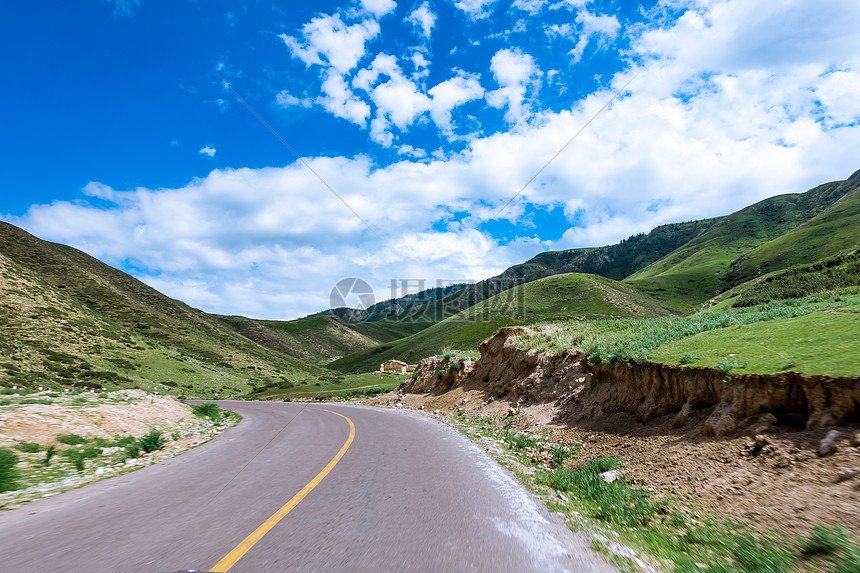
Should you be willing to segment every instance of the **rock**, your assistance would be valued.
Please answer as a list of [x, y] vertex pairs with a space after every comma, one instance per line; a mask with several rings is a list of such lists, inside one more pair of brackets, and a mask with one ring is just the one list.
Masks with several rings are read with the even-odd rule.
[[840, 483], [854, 478], [858, 475], [858, 471], [853, 469], [848, 468], [844, 468], [838, 472], [836, 483]]
[[757, 434], [754, 438], [751, 450], [751, 454], [756, 455], [760, 452], [767, 446], [771, 443], [765, 435], [761, 434]]
[[825, 437], [820, 442], [818, 450], [818, 455], [821, 457], [825, 457], [831, 455], [838, 449], [837, 442], [840, 436], [839, 432], [836, 430], [830, 430]]
[[612, 483], [623, 476], [622, 472], [619, 470], [611, 470], [606, 472], [601, 473], [600, 476], [606, 483]]
[[852, 447], [860, 447], [860, 432], [855, 432], [850, 438], [849, 442]]
[[440, 412], [440, 410], [439, 409], [435, 409], [433, 413], [438, 415]]

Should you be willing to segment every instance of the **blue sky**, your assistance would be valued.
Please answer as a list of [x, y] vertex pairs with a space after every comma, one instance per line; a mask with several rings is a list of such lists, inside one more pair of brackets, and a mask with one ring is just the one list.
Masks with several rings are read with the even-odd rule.
[[[386, 299], [392, 279], [424, 280], [426, 285], [486, 278], [543, 250], [608, 244], [663, 223], [722, 215], [767, 197], [846, 177], [860, 167], [860, 34], [856, 29], [860, 6], [853, 0], [820, 3], [809, 0], [517, 0], [282, 2], [83, 0], [79, 2], [12, 3], [0, 21], [0, 48], [6, 89], [0, 91], [3, 185], [0, 191], [0, 217], [43, 238], [73, 245], [173, 296], [208, 311], [271, 318], [293, 318], [327, 308], [330, 289], [343, 277], [361, 277]], [[301, 163], [234, 97], [219, 75], [303, 157]], [[550, 165], [527, 187], [522, 187], [552, 158]]]

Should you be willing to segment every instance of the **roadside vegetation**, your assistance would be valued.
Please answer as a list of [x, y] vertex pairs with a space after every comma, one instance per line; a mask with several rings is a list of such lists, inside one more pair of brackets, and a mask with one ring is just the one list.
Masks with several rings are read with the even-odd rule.
[[360, 374], [344, 374], [336, 373], [316, 379], [288, 385], [284, 384], [259, 389], [249, 398], [254, 399], [281, 400], [290, 401], [300, 399], [329, 398], [344, 398], [370, 396], [391, 391], [401, 384], [409, 375], [379, 371]]
[[855, 356], [860, 355], [860, 288], [851, 287], [840, 291], [793, 299], [775, 300], [755, 306], [702, 311], [685, 317], [663, 317], [636, 320], [572, 321], [556, 324], [555, 328], [519, 336], [516, 342], [521, 349], [555, 353], [574, 348], [584, 350], [592, 363], [608, 363], [654, 361], [711, 367], [725, 371], [736, 370], [753, 373], [772, 373], [794, 369], [808, 374], [858, 375]]
[[476, 418], [461, 412], [456, 415], [443, 415], [442, 419], [488, 450], [502, 465], [513, 471], [525, 486], [544, 500], [550, 510], [563, 514], [570, 528], [584, 531], [592, 540], [592, 545], [623, 571], [641, 571], [644, 565], [678, 573], [762, 573], [820, 571], [835, 573], [855, 573], [860, 570], [860, 548], [846, 528], [815, 525], [808, 536], [789, 537], [776, 531], [758, 531], [742, 521], [728, 521], [716, 515], [710, 515], [671, 496], [652, 491], [627, 479], [622, 456], [581, 459], [578, 447], [553, 443], [548, 438], [549, 430], [531, 436], [511, 429], [516, 423], [516, 414], [502, 418]]

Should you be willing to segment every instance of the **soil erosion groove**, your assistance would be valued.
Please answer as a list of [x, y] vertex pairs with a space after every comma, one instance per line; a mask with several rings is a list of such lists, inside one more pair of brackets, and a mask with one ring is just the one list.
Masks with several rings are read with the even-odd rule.
[[226, 573], [240, 559], [311, 492], [330, 472], [342, 458], [350, 447], [355, 437], [355, 426], [351, 419], [339, 413], [329, 410], [323, 410], [346, 420], [350, 428], [349, 436], [339, 451], [325, 467], [301, 490], [283, 506], [234, 548], [211, 569], [212, 573]]

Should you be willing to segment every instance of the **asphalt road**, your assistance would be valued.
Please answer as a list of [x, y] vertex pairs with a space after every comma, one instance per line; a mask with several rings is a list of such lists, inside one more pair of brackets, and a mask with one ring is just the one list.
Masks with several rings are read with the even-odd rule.
[[[242, 423], [208, 443], [165, 462], [0, 514], [0, 570], [5, 573], [106, 572], [164, 573], [190, 569], [253, 573], [289, 571], [512, 571], [613, 571], [587, 548], [584, 541], [551, 516], [507, 473], [472, 443], [444, 425], [417, 415], [387, 410], [326, 404], [221, 402], [244, 417]], [[258, 539], [241, 543], [256, 530]]]

